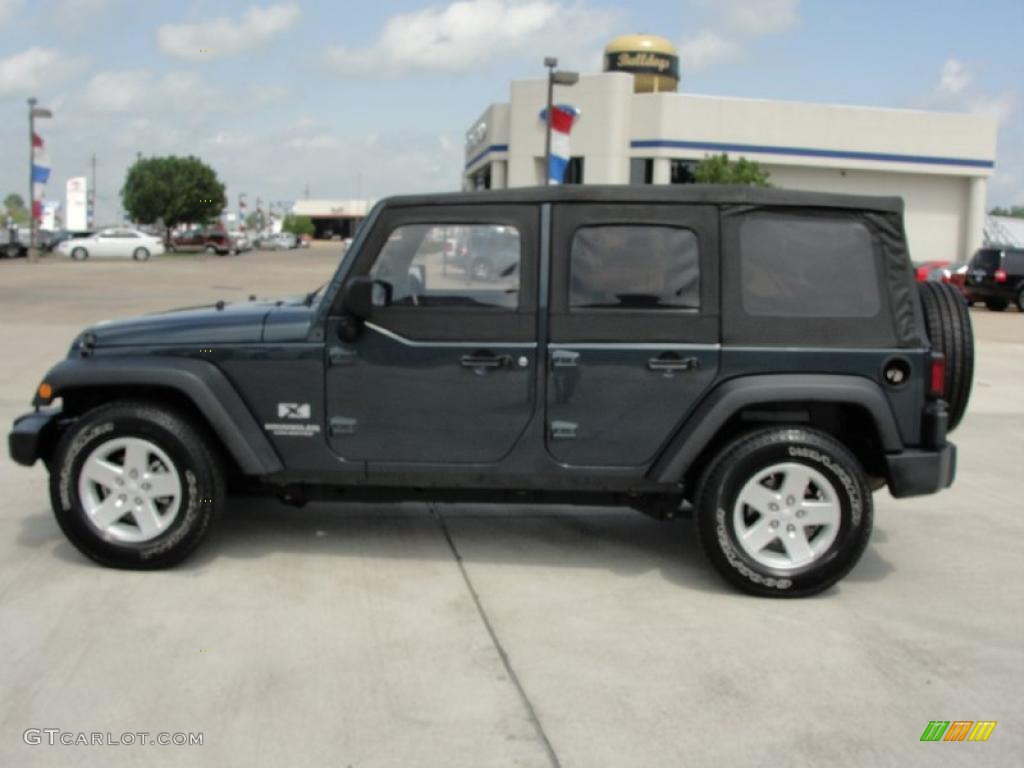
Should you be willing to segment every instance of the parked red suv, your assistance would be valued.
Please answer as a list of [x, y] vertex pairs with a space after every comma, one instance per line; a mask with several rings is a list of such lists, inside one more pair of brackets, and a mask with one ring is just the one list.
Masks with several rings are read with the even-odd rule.
[[224, 255], [237, 253], [238, 249], [229, 233], [223, 230], [195, 228], [176, 235], [172, 235], [168, 243], [168, 250], [180, 252], [195, 252], [204, 251], [210, 254]]

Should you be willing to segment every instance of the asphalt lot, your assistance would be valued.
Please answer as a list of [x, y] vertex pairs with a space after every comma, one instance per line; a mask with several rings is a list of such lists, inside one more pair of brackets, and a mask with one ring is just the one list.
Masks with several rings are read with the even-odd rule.
[[[44, 468], [23, 469], [0, 457], [0, 765], [196, 765], [467, 766], [968, 765], [1019, 766], [1024, 752], [1024, 520], [1019, 483], [1024, 442], [1024, 315], [973, 311], [978, 349], [975, 388], [967, 418], [954, 437], [961, 451], [958, 483], [942, 495], [898, 502], [878, 494], [874, 538], [858, 568], [837, 587], [812, 600], [782, 601], [743, 597], [722, 584], [700, 556], [688, 520], [663, 525], [623, 509], [313, 505], [297, 510], [269, 501], [234, 500], [215, 532], [193, 559], [175, 570], [153, 573], [117, 572], [92, 565], [64, 540], [48, 507]], [[0, 262], [0, 425], [26, 410], [34, 387], [85, 323], [143, 311], [311, 290], [329, 277], [339, 259], [337, 246], [285, 253], [127, 262]], [[203, 746], [28, 746], [21, 737], [28, 727], [72, 732], [203, 732]], [[988, 743], [920, 743], [925, 726], [932, 720], [998, 720]]]

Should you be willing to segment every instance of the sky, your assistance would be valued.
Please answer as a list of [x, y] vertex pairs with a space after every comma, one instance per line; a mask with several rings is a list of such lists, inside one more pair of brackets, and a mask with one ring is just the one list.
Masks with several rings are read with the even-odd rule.
[[120, 211], [119, 191], [127, 168], [137, 155], [195, 154], [213, 166], [226, 185], [232, 209], [240, 192], [253, 209], [256, 199], [286, 201], [306, 197], [341, 199], [459, 188], [466, 130], [490, 103], [507, 100], [510, 80], [544, 75], [543, 56], [556, 54], [566, 67], [599, 72], [601, 48], [616, 34], [641, 32], [663, 35], [681, 48], [682, 91], [716, 95], [986, 113], [1001, 120], [996, 173], [989, 186], [989, 205], [1024, 204], [1024, 3], [1019, 0], [931, 1], [901, 0], [652, 0], [643, 3], [594, 0], [406, 0], [376, 3], [317, 0], [213, 2], [209, 0], [0, 0], [0, 198], [12, 190], [28, 197], [27, 97], [34, 96], [55, 115], [39, 125], [53, 168], [46, 198], [61, 199], [66, 178], [89, 173], [90, 156], [97, 155], [98, 222], [112, 222]]

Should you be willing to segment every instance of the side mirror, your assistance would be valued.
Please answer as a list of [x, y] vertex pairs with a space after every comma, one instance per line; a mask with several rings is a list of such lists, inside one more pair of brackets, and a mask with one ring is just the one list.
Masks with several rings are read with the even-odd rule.
[[386, 307], [392, 302], [393, 289], [390, 283], [363, 276], [351, 279], [346, 286], [343, 298], [343, 306], [346, 312], [361, 320], [367, 320], [371, 318], [375, 307]]

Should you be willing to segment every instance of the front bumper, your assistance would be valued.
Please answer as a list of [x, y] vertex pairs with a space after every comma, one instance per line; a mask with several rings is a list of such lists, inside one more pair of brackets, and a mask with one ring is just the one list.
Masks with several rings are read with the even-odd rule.
[[9, 453], [13, 461], [24, 466], [32, 466], [38, 458], [47, 458], [55, 443], [58, 432], [57, 424], [61, 414], [60, 408], [49, 408], [36, 411], [21, 416], [16, 419], [8, 436]]
[[956, 468], [956, 445], [947, 442], [940, 449], [932, 451], [920, 450], [910, 450], [886, 456], [888, 486], [893, 497], [900, 498], [931, 494], [950, 486], [955, 478]]

